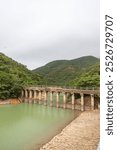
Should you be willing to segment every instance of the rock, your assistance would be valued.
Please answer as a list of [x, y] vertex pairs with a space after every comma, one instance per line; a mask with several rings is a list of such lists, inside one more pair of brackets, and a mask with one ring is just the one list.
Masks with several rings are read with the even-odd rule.
[[99, 142], [100, 132], [100, 114], [99, 110], [95, 110], [93, 111], [86, 111], [84, 112], [78, 117], [73, 121], [66, 127], [62, 131], [62, 132], [52, 139], [49, 143], [44, 145], [40, 150], [75, 150], [97, 150], [97, 146]]

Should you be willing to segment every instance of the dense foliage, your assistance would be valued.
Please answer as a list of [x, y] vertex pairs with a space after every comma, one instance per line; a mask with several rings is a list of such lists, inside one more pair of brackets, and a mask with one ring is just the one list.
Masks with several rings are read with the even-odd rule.
[[99, 59], [95, 57], [91, 56], [84, 56], [86, 57], [77, 58], [79, 59], [67, 60], [59, 60], [51, 62], [44, 66], [36, 69], [34, 70], [33, 71], [40, 74], [46, 78], [47, 80], [47, 84], [50, 85], [60, 85], [64, 86], [68, 84], [71, 80], [73, 80], [83, 72], [87, 70], [87, 68], [88, 68], [97, 63], [99, 63]]
[[82, 73], [82, 74], [78, 76], [73, 80], [71, 81], [69, 85], [79, 87], [99, 87], [100, 85], [100, 66], [101, 65], [97, 64], [91, 67], [86, 71]]
[[36, 74], [29, 70], [23, 65], [19, 63], [18, 63], [10, 58], [1, 53], [0, 54], [0, 99], [4, 99], [17, 97], [19, 96], [21, 92], [21, 88], [24, 86], [31, 85], [35, 85], [44, 84], [44, 80], [43, 79], [41, 76]]
[[91, 56], [82, 57], [77, 59], [71, 60], [60, 60], [51, 62], [44, 66], [36, 69], [33, 71], [28, 70], [25, 66], [15, 61], [1, 53], [0, 54], [0, 99], [4, 100], [4, 99], [17, 97], [20, 96], [22, 87], [24, 86], [28, 86], [35, 85], [33, 86], [46, 84], [49, 85], [55, 85], [66, 86], [64, 85], [83, 87], [91, 86], [96, 87], [100, 85], [100, 74], [99, 59], [95, 57]]

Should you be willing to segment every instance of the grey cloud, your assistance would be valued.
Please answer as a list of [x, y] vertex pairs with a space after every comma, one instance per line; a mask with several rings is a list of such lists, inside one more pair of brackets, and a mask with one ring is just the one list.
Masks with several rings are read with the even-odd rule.
[[58, 59], [71, 59], [82, 56], [87, 55], [93, 55], [99, 57], [99, 33], [100, 29], [99, 24], [99, 0], [56, 0], [10, 0], [6, 0], [2, 1], [0, 0], [0, 50], [7, 55], [20, 62], [28, 66], [28, 68], [35, 68], [43, 65], [51, 61]]

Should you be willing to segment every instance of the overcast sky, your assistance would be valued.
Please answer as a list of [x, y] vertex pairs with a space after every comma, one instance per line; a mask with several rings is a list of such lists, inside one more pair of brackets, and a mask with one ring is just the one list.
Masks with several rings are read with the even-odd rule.
[[72, 59], [87, 55], [91, 55], [99, 57], [99, 40], [100, 42], [99, 35], [100, 30], [99, 25], [99, 0], [0, 0], [0, 52], [1, 52], [16, 60], [25, 65], [30, 69], [33, 69], [42, 66], [51, 61], [59, 59]]

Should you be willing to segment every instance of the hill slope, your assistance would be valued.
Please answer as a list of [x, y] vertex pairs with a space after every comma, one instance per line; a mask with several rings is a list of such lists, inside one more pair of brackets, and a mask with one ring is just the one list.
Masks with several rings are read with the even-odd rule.
[[36, 74], [29, 70], [23, 65], [13, 60], [5, 55], [1, 53], [0, 54], [0, 99], [4, 99], [9, 98], [18, 97], [20, 93], [20, 88], [21, 90], [22, 86], [28, 85], [43, 84], [44, 82], [43, 78], [39, 75]]
[[76, 78], [76, 76], [77, 76], [86, 70], [93, 65], [99, 63], [99, 59], [95, 57], [91, 56], [83, 56], [85, 57], [76, 58], [78, 59], [68, 60], [59, 60], [51, 62], [42, 67], [38, 68], [34, 70], [33, 71], [40, 74], [46, 78], [47, 80], [47, 84], [50, 85], [67, 85], [69, 81], [70, 81]]
[[79, 76], [75, 76], [77, 77], [69, 83], [70, 86], [81, 87], [99, 87], [100, 85], [100, 64], [96, 64], [87, 69], [87, 71], [86, 71]]

